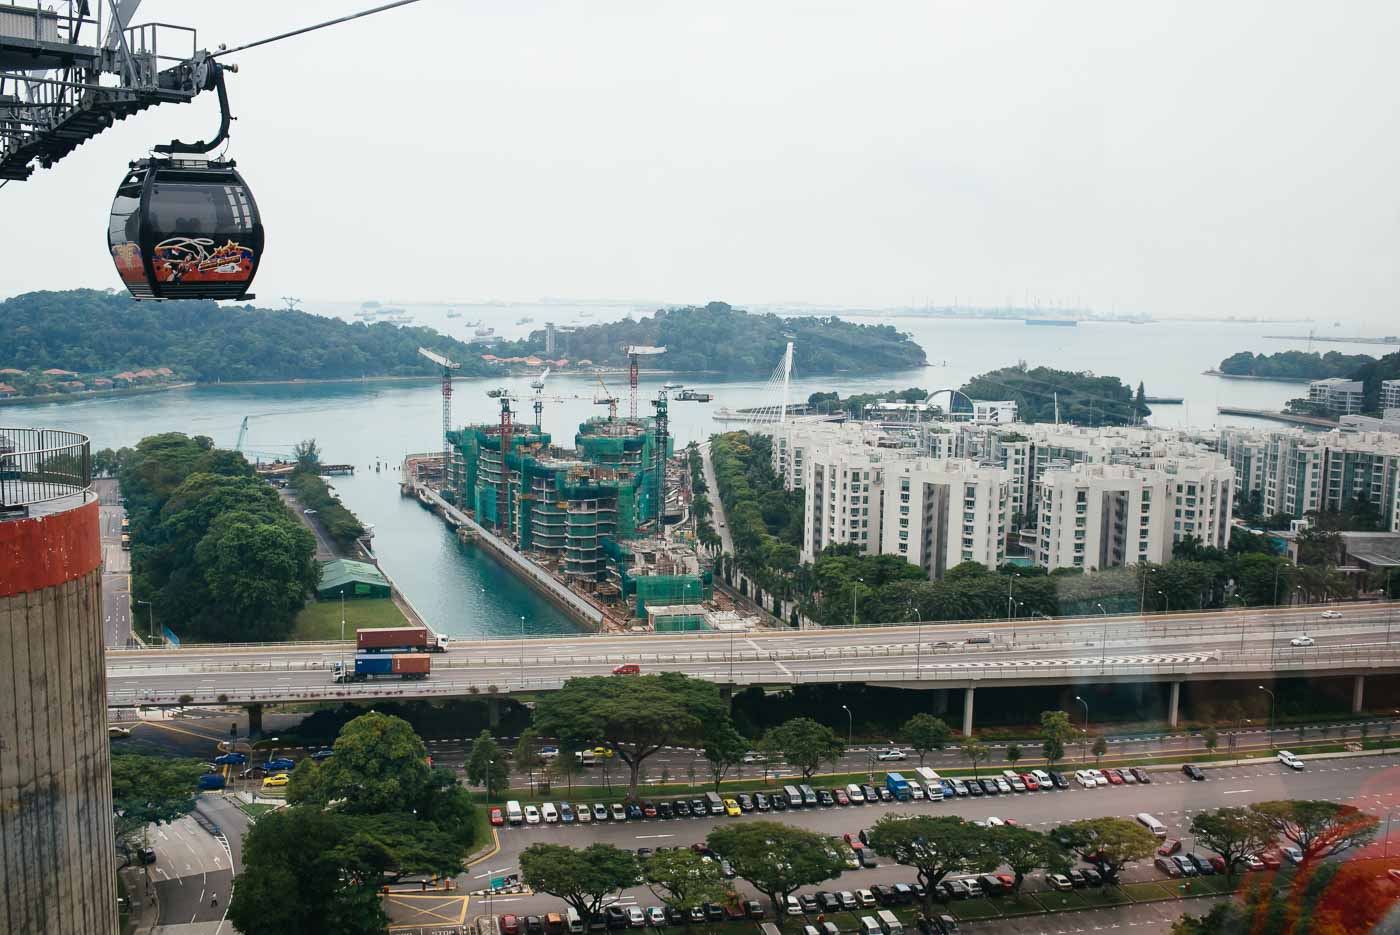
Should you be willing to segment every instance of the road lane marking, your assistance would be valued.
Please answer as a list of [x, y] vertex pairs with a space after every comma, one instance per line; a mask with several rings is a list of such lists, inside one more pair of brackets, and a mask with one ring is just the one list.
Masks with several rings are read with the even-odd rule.
[[675, 837], [675, 834], [653, 834], [649, 835], [640, 835], [634, 836], [638, 840], [651, 839], [668, 838]]

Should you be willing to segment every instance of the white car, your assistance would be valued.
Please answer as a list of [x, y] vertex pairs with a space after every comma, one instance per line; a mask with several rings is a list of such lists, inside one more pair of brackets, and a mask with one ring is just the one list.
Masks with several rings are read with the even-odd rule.
[[1298, 637], [1293, 638], [1290, 642], [1293, 647], [1310, 647], [1315, 645], [1315, 640], [1306, 634], [1305, 634]]
[[524, 808], [525, 819], [527, 824], [539, 824], [541, 820], [540, 812], [536, 806], [527, 804]]
[[1285, 750], [1278, 753], [1277, 758], [1280, 763], [1289, 767], [1295, 770], [1304, 770], [1304, 764], [1302, 760], [1289, 751]]
[[554, 803], [546, 802], [540, 808], [544, 823], [557, 823], [559, 819], [559, 813]]
[[1040, 769], [1031, 770], [1031, 774], [1036, 779], [1041, 791], [1049, 791], [1054, 788], [1053, 781], [1048, 772]]
[[898, 748], [893, 748], [880, 751], [877, 755], [877, 760], [882, 761], [902, 761], [907, 759], [906, 753]]
[[800, 903], [798, 899], [795, 895], [788, 895], [785, 900], [785, 910], [787, 915], [792, 916], [800, 916], [804, 914]]
[[1097, 787], [1097, 782], [1091, 774], [1089, 770], [1082, 769], [1075, 772], [1075, 779], [1078, 784], [1085, 788], [1090, 789]]
[[763, 763], [767, 762], [767, 756], [761, 752], [751, 751], [745, 754], [742, 758], [743, 764], [759, 763]]
[[559, 758], [559, 749], [555, 746], [542, 746], [539, 751], [539, 757], [543, 760], [553, 760]]
[[1338, 619], [1343, 616], [1340, 611], [1332, 610], [1326, 610], [1321, 613], [1321, 618], [1326, 619]]
[[1005, 825], [1005, 821], [996, 816], [989, 816], [985, 819], [988, 827], [999, 827]]
[[108, 729], [110, 738], [126, 738], [131, 736], [131, 730], [127, 728], [114, 725], [110, 725]]
[[1089, 769], [1088, 772], [1098, 786], [1106, 786], [1110, 784], [1105, 774], [1100, 769]]
[[652, 928], [659, 928], [666, 925], [666, 919], [664, 907], [656, 906], [651, 906], [645, 910], [646, 914], [647, 922]]
[[644, 911], [640, 907], [632, 906], [627, 909], [629, 927], [634, 928], [642, 928], [646, 922]]

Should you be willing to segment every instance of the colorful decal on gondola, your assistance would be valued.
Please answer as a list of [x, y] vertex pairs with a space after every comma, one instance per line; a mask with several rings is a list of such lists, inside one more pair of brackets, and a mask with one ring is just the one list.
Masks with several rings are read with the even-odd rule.
[[111, 251], [116, 267], [123, 282], [144, 282], [145, 278], [142, 255], [139, 244], [132, 242], [123, 242], [111, 246]]
[[175, 283], [194, 282], [243, 281], [252, 276], [254, 253], [251, 249], [231, 240], [213, 250], [214, 241], [208, 238], [186, 237], [170, 237], [156, 245], [153, 252], [153, 264], [157, 281]]

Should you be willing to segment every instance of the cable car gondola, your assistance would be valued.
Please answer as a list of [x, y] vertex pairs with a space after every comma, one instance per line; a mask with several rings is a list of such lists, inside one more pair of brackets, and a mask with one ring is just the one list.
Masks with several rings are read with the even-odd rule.
[[159, 155], [132, 163], [113, 200], [109, 228], [109, 246], [118, 274], [135, 299], [250, 299], [249, 291], [261, 257], [265, 232], [251, 191], [233, 162], [174, 156], [211, 152], [227, 138], [230, 118], [221, 65], [210, 62], [208, 80], [218, 92], [222, 120], [219, 134], [209, 143], [188, 144], [177, 141], [154, 148]]

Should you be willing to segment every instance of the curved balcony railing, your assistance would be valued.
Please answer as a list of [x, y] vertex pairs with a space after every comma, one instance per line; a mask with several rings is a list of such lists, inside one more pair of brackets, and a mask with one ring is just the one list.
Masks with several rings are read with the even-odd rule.
[[88, 437], [80, 433], [58, 430], [0, 427], [0, 513], [21, 511], [32, 505], [83, 493], [90, 488], [92, 480], [90, 445]]

